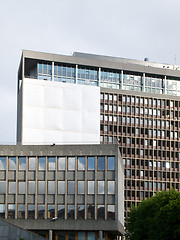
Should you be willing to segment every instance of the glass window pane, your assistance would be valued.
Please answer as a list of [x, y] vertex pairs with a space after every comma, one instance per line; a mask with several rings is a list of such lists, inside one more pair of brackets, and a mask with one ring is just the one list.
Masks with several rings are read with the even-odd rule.
[[78, 240], [85, 240], [86, 239], [85, 234], [85, 232], [78, 232]]
[[115, 170], [115, 157], [108, 157], [108, 170]]
[[95, 170], [95, 157], [88, 157], [88, 170]]
[[45, 181], [38, 181], [38, 194], [45, 194]]
[[78, 170], [85, 170], [85, 157], [78, 157]]
[[39, 157], [39, 170], [44, 170], [45, 172], [46, 168], [46, 158], [44, 157]]
[[85, 205], [77, 205], [77, 218], [80, 219], [84, 219], [85, 215]]
[[75, 170], [75, 157], [69, 157], [68, 160], [68, 170]]
[[58, 157], [58, 170], [65, 170], [65, 157]]
[[104, 181], [98, 181], [98, 194], [104, 194]]
[[6, 170], [6, 157], [0, 157], [0, 170]]
[[19, 182], [19, 194], [25, 194], [26, 192], [26, 182]]
[[55, 216], [55, 205], [48, 205], [48, 213], [47, 218], [54, 218]]
[[55, 157], [49, 157], [49, 162], [48, 169], [51, 170], [55, 170]]
[[62, 231], [58, 231], [58, 240], [66, 240], [66, 232]]
[[65, 205], [58, 205], [58, 218], [64, 219], [65, 217]]
[[75, 214], [74, 216], [75, 212], [75, 205], [68, 205], [68, 219], [74, 219], [74, 218]]
[[48, 181], [48, 194], [55, 194], [55, 181]]
[[87, 205], [87, 219], [94, 219], [95, 217], [95, 209], [94, 205]]
[[68, 181], [68, 194], [75, 194], [75, 181]]
[[29, 157], [29, 170], [34, 170], [32, 171], [36, 170], [36, 158], [34, 157]]
[[94, 194], [95, 192], [95, 187], [94, 189], [95, 182], [93, 181], [88, 181], [88, 194]]
[[35, 217], [35, 205], [30, 205], [29, 203], [28, 208], [28, 218], [34, 219]]
[[8, 204], [8, 218], [15, 218], [15, 204]]
[[31, 194], [35, 194], [35, 181], [29, 181], [28, 184], [28, 193]]
[[18, 218], [25, 218], [25, 204], [18, 204]]
[[104, 219], [105, 217], [105, 206], [103, 205], [98, 205], [97, 208], [97, 215], [98, 219]]
[[26, 157], [19, 157], [19, 170], [26, 170]]
[[6, 194], [6, 181], [0, 181], [0, 194]]
[[114, 221], [115, 217], [115, 205], [108, 205], [108, 214], [107, 215], [108, 219], [113, 219]]
[[105, 157], [98, 157], [98, 170], [105, 170]]
[[9, 170], [16, 170], [16, 157], [9, 157]]
[[58, 194], [65, 194], [65, 181], [58, 181]]
[[16, 182], [9, 182], [9, 194], [15, 194], [16, 192]]
[[84, 194], [85, 192], [85, 182], [83, 181], [78, 181], [78, 194]]
[[45, 205], [38, 205], [38, 218], [45, 218]]
[[88, 240], [95, 240], [95, 232], [88, 232]]
[[5, 218], [5, 204], [0, 204], [0, 218]]
[[108, 194], [115, 194], [115, 181], [108, 181]]

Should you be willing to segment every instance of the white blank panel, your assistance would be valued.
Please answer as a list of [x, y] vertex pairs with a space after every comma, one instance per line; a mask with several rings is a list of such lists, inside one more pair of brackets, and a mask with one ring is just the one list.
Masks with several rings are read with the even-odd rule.
[[73, 84], [30, 79], [24, 79], [23, 106], [23, 132], [22, 143], [25, 144], [33, 143], [46, 144], [56, 143], [57, 144], [77, 144], [81, 143], [88, 144], [96, 144], [100, 143], [100, 88], [95, 86], [88, 86]]

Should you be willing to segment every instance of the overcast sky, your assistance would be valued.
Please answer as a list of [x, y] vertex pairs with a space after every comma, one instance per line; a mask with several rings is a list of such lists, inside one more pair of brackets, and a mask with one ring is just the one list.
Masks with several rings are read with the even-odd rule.
[[24, 49], [69, 55], [76, 51], [100, 54], [142, 60], [147, 57], [154, 62], [160, 62], [180, 65], [180, 29], [179, 25], [180, 21], [180, 0], [80, 0], [0, 0], [0, 68], [1, 72], [0, 81], [0, 144], [16, 143], [16, 101], [17, 71], [22, 49]]

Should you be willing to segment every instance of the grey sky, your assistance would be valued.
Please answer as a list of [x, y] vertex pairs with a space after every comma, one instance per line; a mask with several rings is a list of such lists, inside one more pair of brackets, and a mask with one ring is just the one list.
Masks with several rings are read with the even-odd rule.
[[147, 57], [152, 61], [174, 64], [176, 54], [176, 64], [180, 64], [180, 46], [179, 48], [180, 36], [179, 26], [180, 20], [180, 0], [174, 0], [104, 0], [33, 0], [29, 1], [23, 0], [0, 0], [0, 64], [1, 68], [0, 87], [0, 94], [1, 98], [0, 105], [0, 143], [14, 143], [16, 134], [16, 87], [17, 71], [22, 49], [26, 49], [63, 54], [70, 54], [75, 51], [101, 54], [142, 60]]

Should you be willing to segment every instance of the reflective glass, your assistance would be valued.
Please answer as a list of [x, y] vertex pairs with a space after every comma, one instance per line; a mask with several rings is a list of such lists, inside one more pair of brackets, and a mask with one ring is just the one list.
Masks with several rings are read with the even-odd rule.
[[6, 194], [6, 181], [0, 181], [0, 194]]
[[95, 240], [95, 232], [88, 232], [88, 240]]
[[35, 194], [35, 181], [28, 181], [28, 193], [31, 194]]
[[65, 181], [58, 181], [58, 194], [65, 194]]
[[55, 216], [55, 205], [48, 205], [48, 214], [47, 218], [54, 218]]
[[6, 157], [0, 157], [0, 170], [6, 170]]
[[108, 194], [115, 194], [115, 181], [108, 181]]
[[5, 218], [5, 204], [0, 204], [0, 218]]
[[78, 194], [84, 194], [85, 192], [85, 182], [83, 181], [78, 181]]
[[68, 205], [68, 219], [74, 219], [75, 213], [75, 205]]
[[58, 218], [64, 219], [65, 217], [65, 205], [58, 205]]
[[69, 157], [68, 160], [68, 170], [75, 170], [75, 157]]
[[85, 157], [78, 157], [78, 170], [85, 170]]
[[9, 157], [9, 170], [16, 170], [16, 157]]
[[39, 157], [39, 170], [44, 170], [45, 172], [46, 168], [46, 158], [44, 157]]
[[58, 170], [65, 170], [65, 157], [58, 157]]
[[25, 218], [25, 204], [18, 204], [18, 218]]
[[55, 181], [48, 181], [48, 194], [55, 194]]
[[29, 170], [36, 170], [36, 157], [29, 157]]
[[15, 218], [15, 204], [8, 204], [8, 218]]
[[98, 194], [104, 194], [104, 181], [98, 181]]
[[75, 194], [75, 181], [68, 181], [68, 194]]
[[108, 219], [110, 219], [114, 220], [115, 218], [115, 205], [108, 205], [108, 211], [107, 215]]
[[84, 219], [85, 215], [85, 205], [77, 205], [77, 218], [80, 219]]
[[105, 206], [103, 205], [97, 205], [97, 218], [100, 219], [104, 219], [105, 217]]
[[87, 205], [87, 219], [95, 219], [95, 209], [94, 205]]
[[58, 240], [66, 240], [66, 232], [60, 231], [58, 231]]
[[78, 232], [78, 240], [85, 240], [86, 239], [85, 234], [85, 232]]
[[88, 194], [95, 194], [95, 182], [93, 181], [88, 181]]
[[45, 205], [38, 205], [38, 218], [45, 218]]
[[115, 170], [115, 157], [108, 157], [108, 170]]
[[49, 162], [48, 169], [51, 170], [55, 170], [55, 157], [49, 157]]
[[35, 217], [35, 205], [28, 204], [28, 218], [34, 219]]
[[45, 181], [38, 181], [38, 194], [45, 194]]
[[88, 157], [88, 170], [95, 170], [95, 157]]
[[26, 157], [19, 157], [19, 170], [26, 170]]
[[105, 157], [98, 157], [98, 170], [105, 170]]
[[26, 182], [19, 182], [19, 194], [25, 194], [26, 192]]
[[16, 192], [16, 182], [9, 182], [9, 194], [15, 194]]

